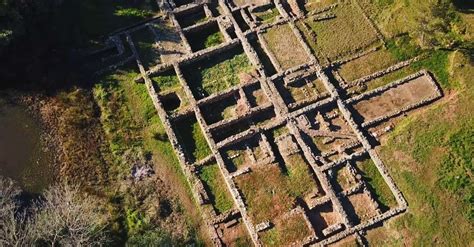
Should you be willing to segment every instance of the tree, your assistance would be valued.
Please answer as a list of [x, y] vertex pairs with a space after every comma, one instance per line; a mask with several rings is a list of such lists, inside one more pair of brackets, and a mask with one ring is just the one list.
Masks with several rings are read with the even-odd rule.
[[22, 208], [19, 200], [16, 199], [20, 193], [10, 180], [0, 179], [0, 246], [29, 246], [34, 245], [69, 246], [97, 246], [106, 243], [105, 225], [101, 216], [102, 214], [98, 212], [93, 199], [91, 197], [84, 195], [75, 187], [64, 184], [55, 185], [46, 190], [42, 198], [26, 208]]
[[35, 214], [33, 234], [37, 242], [53, 245], [68, 246], [84, 246], [99, 245], [105, 241], [104, 226], [101, 221], [101, 215], [91, 197], [81, 195], [77, 187], [74, 187], [64, 184], [53, 186], [44, 193], [44, 199], [37, 204], [38, 212]]
[[25, 212], [18, 212], [18, 205], [14, 199], [22, 192], [14, 184], [11, 180], [2, 178], [0, 176], [0, 246], [29, 246], [34, 242], [30, 230], [30, 221], [27, 220]]

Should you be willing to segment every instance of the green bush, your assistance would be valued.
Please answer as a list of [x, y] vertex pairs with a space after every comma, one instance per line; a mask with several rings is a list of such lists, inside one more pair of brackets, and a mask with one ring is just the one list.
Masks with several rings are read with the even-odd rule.
[[142, 10], [134, 8], [120, 8], [116, 10], [115, 14], [116, 16], [129, 17], [137, 17], [144, 18], [152, 16], [154, 14], [150, 11], [146, 10]]
[[407, 35], [403, 35], [398, 37], [397, 37], [386, 42], [387, 49], [388, 49], [397, 60], [402, 61], [407, 60], [416, 56], [420, 54], [421, 50], [420, 49], [417, 45], [413, 44], [413, 42], [409, 36]]
[[221, 33], [219, 32], [217, 32], [212, 34], [207, 37], [205, 43], [205, 47], [207, 48], [218, 45], [223, 42], [223, 38]]

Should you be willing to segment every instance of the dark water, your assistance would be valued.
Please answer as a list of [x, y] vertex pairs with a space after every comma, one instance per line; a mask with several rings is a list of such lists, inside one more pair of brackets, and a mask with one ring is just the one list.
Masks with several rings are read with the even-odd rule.
[[11, 178], [18, 182], [26, 192], [39, 192], [45, 188], [52, 182], [53, 176], [51, 167], [52, 155], [48, 152], [43, 150], [41, 142], [41, 129], [39, 123], [31, 116], [27, 112], [25, 108], [5, 101], [0, 98], [0, 175]]

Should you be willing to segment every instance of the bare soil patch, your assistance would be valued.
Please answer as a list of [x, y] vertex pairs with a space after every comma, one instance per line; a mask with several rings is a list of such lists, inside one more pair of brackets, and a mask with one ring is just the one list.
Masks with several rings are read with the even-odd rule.
[[354, 107], [362, 116], [365, 122], [367, 122], [377, 118], [397, 111], [403, 108], [419, 102], [436, 94], [436, 90], [426, 77], [422, 76], [384, 92], [382, 94], [371, 97], [355, 104]]

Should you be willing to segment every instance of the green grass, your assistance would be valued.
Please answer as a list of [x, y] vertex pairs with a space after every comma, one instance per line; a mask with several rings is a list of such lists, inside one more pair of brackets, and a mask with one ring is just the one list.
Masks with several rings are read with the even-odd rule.
[[219, 57], [218, 60], [212, 59], [206, 60], [196, 64], [198, 68], [194, 67], [185, 68], [184, 71], [187, 75], [187, 81], [191, 84], [191, 88], [197, 98], [202, 98], [198, 92], [202, 91], [205, 97], [218, 92], [219, 92], [239, 84], [241, 81], [239, 76], [243, 74], [247, 74], [252, 72], [253, 68], [248, 59], [244, 53], [237, 53]]
[[311, 178], [311, 173], [308, 165], [302, 156], [297, 154], [295, 154], [288, 157], [288, 161], [286, 165], [288, 169], [287, 177], [288, 181], [288, 192], [294, 197], [301, 197], [310, 192], [314, 187], [314, 181], [312, 177]]
[[[147, 0], [127, 1], [129, 0], [103, 0], [99, 1], [93, 0], [73, 0], [71, 1], [66, 1], [59, 12], [59, 20], [63, 22], [71, 32], [69, 34], [75, 37], [71, 40], [79, 46], [87, 44], [95, 44], [100, 41], [100, 37], [114, 31], [147, 19], [158, 13], [158, 7], [156, 2]], [[72, 19], [73, 23], [66, 21]]]
[[145, 28], [132, 33], [132, 39], [134, 43], [141, 61], [146, 70], [152, 66], [158, 64], [160, 60], [160, 55], [158, 49], [154, 45], [156, 41], [152, 32], [147, 28]]
[[425, 48], [429, 48], [442, 47], [446, 48], [455, 46], [463, 42], [468, 34], [464, 35], [463, 31], [466, 27], [452, 5], [452, 1], [427, 1], [407, 0], [403, 1], [381, 0], [377, 1], [369, 0], [359, 0], [364, 10], [375, 22], [385, 37], [390, 38], [396, 37], [401, 35], [408, 34], [415, 40], [415, 42]]
[[224, 37], [223, 36], [220, 32], [216, 32], [206, 37], [205, 44], [204, 43], [205, 48], [207, 48], [215, 46], [220, 44], [224, 41]]
[[289, 218], [280, 218], [273, 221], [275, 225], [272, 229], [260, 233], [261, 239], [265, 246], [288, 246], [295, 243], [295, 242], [304, 240], [304, 238], [310, 235], [310, 231], [304, 220], [300, 214], [296, 214], [288, 217]]
[[200, 161], [210, 155], [211, 151], [208, 145], [200, 126], [195, 117], [189, 117], [189, 118], [182, 120], [175, 123], [175, 130], [181, 143], [188, 154], [192, 162]]
[[[132, 164], [124, 161], [123, 154], [127, 152], [136, 153], [147, 153], [152, 154], [154, 164], [162, 166], [161, 170], [170, 177], [176, 177], [174, 186], [182, 186], [189, 199], [193, 197], [188, 182], [181, 169], [179, 162], [158, 116], [144, 84], [135, 83], [134, 79], [138, 74], [129, 70], [121, 70], [113, 74], [106, 76], [93, 87], [94, 97], [101, 112], [100, 121], [105, 132], [105, 138], [113, 154], [107, 164], [113, 164], [108, 167], [109, 184], [106, 190], [111, 190], [112, 201], [120, 202], [122, 209], [118, 209], [113, 213], [116, 220], [122, 221], [128, 238], [135, 239], [139, 238], [143, 232], [147, 232], [160, 227], [146, 223], [158, 220], [142, 208], [143, 202], [127, 192], [117, 192], [113, 187], [120, 185], [121, 178], [129, 176]], [[196, 229], [199, 223], [200, 218], [194, 218], [187, 221], [187, 227]], [[187, 217], [193, 213], [182, 213], [180, 217]], [[142, 200], [151, 194], [144, 193]]]
[[356, 164], [357, 168], [362, 172], [363, 178], [369, 184], [369, 188], [372, 190], [375, 195], [376, 199], [381, 205], [381, 210], [386, 210], [393, 207], [397, 205], [396, 201], [390, 189], [375, 165], [370, 158]]
[[205, 166], [200, 170], [199, 176], [202, 180], [208, 187], [211, 193], [211, 199], [216, 210], [220, 213], [224, 213], [230, 210], [233, 206], [233, 202], [224, 180], [216, 163], [211, 165]]
[[117, 16], [124, 17], [128, 17], [145, 18], [153, 16], [153, 12], [152, 12], [149, 10], [145, 10], [133, 8], [124, 8], [120, 7], [115, 11], [115, 15]]
[[418, 61], [414, 62], [410, 65], [399, 70], [390, 73], [365, 83], [366, 87], [355, 87], [351, 90], [355, 90], [355, 94], [360, 94], [372, 90], [408, 76], [423, 69], [427, 70], [432, 73], [439, 84], [444, 88], [449, 89], [453, 89], [459, 87], [458, 82], [449, 79], [449, 73], [447, 69], [449, 52], [442, 50], [438, 50], [429, 52], [425, 51], [422, 59]]
[[280, 16], [279, 15], [279, 10], [278, 12], [277, 8], [273, 7], [273, 8], [257, 12], [256, 10], [254, 13], [261, 22], [265, 24], [274, 22], [276, 17]]
[[[472, 152], [473, 148], [472, 135], [474, 124], [472, 117], [474, 96], [471, 81], [474, 71], [467, 58], [459, 58], [458, 54], [447, 54], [450, 62], [447, 67], [452, 68], [447, 83], [442, 83], [443, 89], [447, 92], [451, 91], [452, 99], [447, 102], [443, 102], [431, 107], [422, 114], [412, 115], [399, 123], [389, 137], [386, 144], [380, 152], [382, 158], [390, 169], [396, 183], [407, 198], [410, 210], [400, 218], [395, 220], [392, 229], [402, 234], [401, 241], [414, 246], [426, 246], [430, 245], [447, 246], [463, 246], [473, 241], [472, 230], [473, 219], [472, 215], [473, 209], [472, 196], [473, 192], [472, 171]], [[397, 239], [394, 235], [391, 240]]]
[[310, 44], [317, 53], [321, 53], [329, 59], [331, 60], [335, 60], [347, 54], [356, 52], [373, 44], [378, 40], [377, 34], [363, 16], [363, 15], [355, 5], [346, 1], [345, 3], [339, 3], [338, 7], [332, 11], [337, 17], [329, 20], [315, 22], [310, 19], [305, 20], [317, 37], [315, 44], [304, 29], [300, 27]]
[[155, 88], [158, 92], [161, 92], [170, 90], [174, 90], [181, 87], [180, 81], [179, 80], [177, 76], [174, 72], [167, 72], [154, 76], [150, 78], [152, 81]]
[[219, 28], [217, 25], [213, 25], [197, 32], [190, 32], [186, 34], [189, 43], [193, 51], [197, 51], [216, 46], [224, 42], [224, 37]]
[[387, 41], [386, 46], [388, 50], [398, 61], [402, 61], [410, 59], [415, 57], [421, 53], [421, 50], [408, 35], [401, 35], [403, 36], [396, 37]]

